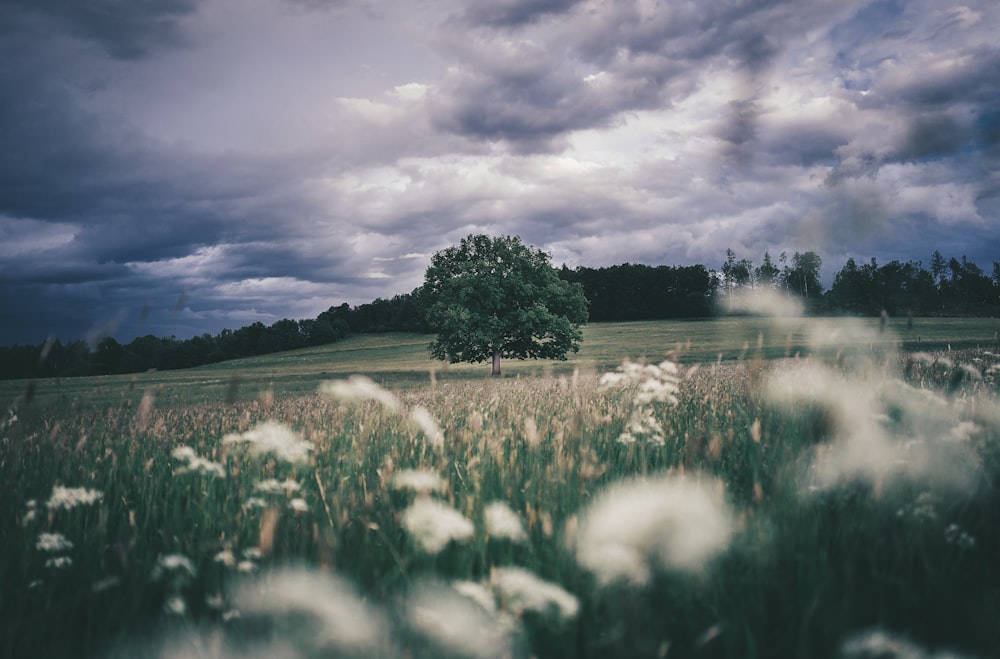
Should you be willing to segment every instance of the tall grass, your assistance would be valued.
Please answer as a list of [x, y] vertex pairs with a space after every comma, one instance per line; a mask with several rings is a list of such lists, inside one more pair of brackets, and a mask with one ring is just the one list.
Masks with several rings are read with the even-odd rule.
[[574, 373], [495, 380], [448, 380], [391, 390], [363, 380], [339, 380], [316, 393], [169, 406], [158, 404], [155, 389], [134, 392], [125, 404], [35, 408], [22, 400], [11, 406], [0, 426], [0, 652], [5, 656], [289, 656], [789, 657], [929, 656], [946, 650], [984, 657], [1000, 655], [1000, 497], [1000, 407], [996, 398], [999, 356], [990, 352], [899, 355], [868, 328], [844, 341], [842, 327], [836, 335], [801, 331], [812, 357], [768, 362], [766, 340], [734, 363], [696, 359], [669, 345], [673, 362], [626, 365], [611, 378]]

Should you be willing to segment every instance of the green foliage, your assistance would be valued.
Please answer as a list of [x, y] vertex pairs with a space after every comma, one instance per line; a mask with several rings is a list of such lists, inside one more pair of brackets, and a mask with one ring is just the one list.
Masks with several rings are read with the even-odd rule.
[[561, 280], [550, 264], [549, 256], [541, 250], [524, 245], [519, 238], [470, 235], [459, 244], [436, 253], [425, 275], [425, 282], [419, 294], [426, 306], [425, 321], [438, 334], [430, 348], [433, 357], [454, 363], [463, 362], [479, 363], [504, 357], [565, 360], [567, 353], [578, 351], [581, 338], [580, 326], [587, 321], [587, 302], [580, 286]]

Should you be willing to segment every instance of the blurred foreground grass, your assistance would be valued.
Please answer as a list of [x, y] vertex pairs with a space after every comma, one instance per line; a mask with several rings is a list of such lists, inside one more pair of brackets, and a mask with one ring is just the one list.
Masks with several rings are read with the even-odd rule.
[[[923, 345], [954, 350], [897, 356], [900, 334], [879, 333], [876, 321], [842, 324], [728, 319], [706, 323], [591, 325], [582, 352], [569, 364], [505, 364], [506, 379], [489, 380], [480, 367], [448, 367], [430, 377], [423, 336], [361, 337], [329, 347], [171, 373], [37, 384], [30, 403], [19, 388], [4, 389], [8, 406], [0, 430], [0, 655], [5, 656], [323, 657], [330, 656], [748, 657], [927, 656], [946, 650], [983, 657], [1000, 655], [1000, 514], [1000, 416], [997, 356], [988, 322], [961, 335], [941, 324], [913, 323]], [[627, 357], [636, 362], [601, 383]], [[376, 382], [345, 379], [352, 373], [368, 373]], [[651, 368], [668, 354], [680, 364]]]

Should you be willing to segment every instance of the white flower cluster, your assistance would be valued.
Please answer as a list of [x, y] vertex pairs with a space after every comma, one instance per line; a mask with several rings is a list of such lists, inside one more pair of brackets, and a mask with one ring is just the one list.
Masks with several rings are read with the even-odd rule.
[[73, 547], [73, 543], [62, 534], [57, 532], [44, 532], [38, 535], [36, 543], [36, 550], [51, 555], [46, 559], [45, 567], [55, 569], [66, 569], [72, 565], [72, 557], [65, 555], [57, 555], [70, 551]]
[[102, 500], [104, 495], [100, 491], [84, 488], [75, 488], [60, 486], [56, 485], [53, 489], [49, 499], [46, 504], [50, 510], [70, 510], [78, 506], [92, 505]]
[[491, 578], [492, 585], [506, 607], [519, 616], [526, 611], [544, 614], [554, 611], [560, 619], [569, 620], [578, 614], [579, 603], [576, 597], [557, 585], [543, 580], [527, 570], [519, 567], [500, 567], [492, 569]]
[[[475, 527], [472, 521], [450, 506], [428, 495], [434, 492], [445, 492], [446, 483], [439, 474], [425, 469], [407, 469], [396, 473], [393, 480], [394, 489], [410, 489], [418, 493], [417, 499], [402, 513], [403, 526], [413, 538], [419, 548], [425, 552], [433, 554], [441, 551], [452, 541], [461, 542], [469, 539], [474, 535]], [[484, 514], [487, 535], [491, 538], [522, 542], [527, 538], [521, 519], [505, 502], [495, 501], [485, 505]]]
[[187, 473], [192, 473], [212, 477], [225, 478], [225, 472], [221, 464], [198, 456], [194, 449], [186, 445], [182, 445], [175, 448], [171, 454], [173, 458], [179, 462], [183, 463], [182, 466], [175, 470], [175, 475], [179, 475]]
[[524, 542], [527, 538], [520, 516], [512, 510], [506, 502], [495, 501], [485, 506], [484, 517], [488, 535], [495, 539], [505, 539], [514, 542]]
[[599, 493], [580, 517], [579, 527], [575, 540], [577, 561], [595, 574], [603, 585], [621, 581], [637, 585], [647, 584], [656, 567], [685, 571], [698, 571], [714, 556], [727, 548], [733, 531], [732, 515], [712, 484], [678, 476], [662, 476], [622, 481]]
[[225, 435], [223, 439], [223, 444], [232, 445], [244, 444], [249, 446], [251, 452], [256, 455], [273, 455], [279, 459], [292, 464], [299, 464], [307, 462], [313, 449], [312, 443], [302, 439], [301, 435], [284, 425], [273, 421], [269, 421], [258, 425], [253, 429], [241, 434], [233, 433]]
[[360, 375], [353, 375], [345, 380], [334, 380], [322, 382], [319, 387], [319, 392], [333, 399], [351, 403], [356, 403], [371, 400], [377, 401], [390, 411], [396, 412], [401, 408], [401, 404], [394, 394], [383, 388], [366, 376]]
[[657, 365], [636, 363], [626, 360], [616, 371], [603, 374], [599, 381], [599, 385], [603, 390], [622, 389], [633, 390], [632, 412], [625, 431], [616, 440], [623, 444], [631, 444], [641, 440], [653, 445], [662, 446], [665, 442], [664, 430], [654, 413], [654, 404], [677, 405], [680, 378], [678, 365], [668, 359]]
[[442, 550], [452, 541], [465, 541], [474, 535], [474, 524], [458, 511], [439, 501], [425, 497], [420, 497], [403, 512], [402, 523], [420, 548], [427, 553], [436, 554]]

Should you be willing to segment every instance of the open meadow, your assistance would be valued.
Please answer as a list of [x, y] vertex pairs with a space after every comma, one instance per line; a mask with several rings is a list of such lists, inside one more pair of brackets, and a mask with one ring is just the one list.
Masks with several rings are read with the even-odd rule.
[[581, 351], [566, 362], [503, 362], [504, 378], [490, 379], [488, 365], [447, 365], [427, 359], [427, 335], [358, 335], [327, 346], [177, 371], [42, 381], [0, 381], [0, 657], [887, 657], [1000, 656], [1000, 323], [992, 319], [893, 319], [882, 329], [878, 319], [728, 318], [699, 321], [596, 324], [585, 327]]

